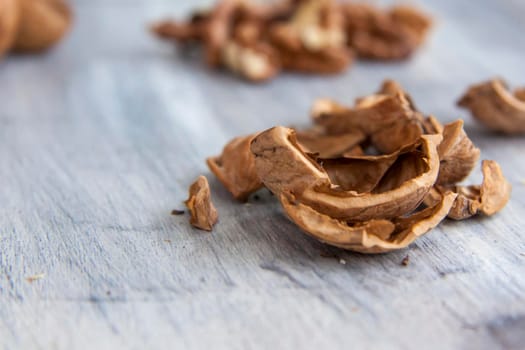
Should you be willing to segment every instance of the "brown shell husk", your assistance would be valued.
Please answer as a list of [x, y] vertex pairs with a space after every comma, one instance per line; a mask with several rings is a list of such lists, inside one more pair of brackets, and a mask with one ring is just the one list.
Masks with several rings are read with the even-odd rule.
[[458, 120], [444, 126], [442, 132], [443, 136], [443, 140], [438, 147], [438, 151], [440, 159], [440, 169], [437, 184], [444, 185], [451, 184], [463, 181], [471, 172], [477, 163], [480, 155], [480, 151], [467, 136], [463, 129], [463, 120]]
[[279, 73], [280, 69], [280, 63], [276, 53], [270, 45], [254, 43], [252, 44], [243, 44], [238, 41], [230, 40], [222, 48], [222, 63], [233, 72], [238, 74], [243, 77], [254, 82], [258, 82], [263, 81], [272, 77]]
[[441, 140], [441, 135], [428, 135], [422, 136], [418, 151], [414, 153], [413, 157], [407, 158], [400, 157], [401, 161], [396, 165], [401, 169], [408, 169], [406, 173], [415, 177], [405, 178], [403, 173], [397, 171], [398, 177], [377, 186], [377, 192], [367, 193], [358, 193], [354, 191], [346, 191], [331, 182], [327, 173], [311, 158], [301, 150], [297, 143], [293, 129], [281, 127], [274, 127], [256, 136], [252, 141], [251, 149], [255, 156], [255, 167], [260, 179], [275, 195], [286, 191], [292, 194], [303, 203], [311, 206], [316, 210], [333, 218], [350, 221], [360, 221], [374, 219], [392, 218], [414, 210], [422, 201], [427, 193], [434, 184], [439, 170], [439, 158], [437, 152], [437, 146]]
[[0, 0], [0, 57], [2, 57], [12, 46], [14, 40], [16, 36], [19, 20], [19, 7], [18, 0]]
[[281, 194], [279, 198], [288, 217], [308, 234], [325, 243], [342, 248], [364, 253], [381, 253], [405, 248], [428, 231], [438, 225], [447, 215], [454, 202], [457, 194], [450, 192], [444, 195], [435, 205], [409, 216], [392, 220], [376, 219], [351, 225], [344, 221], [335, 219], [293, 199], [292, 195]]
[[[511, 188], [495, 161], [483, 161], [482, 166], [484, 180], [480, 186], [459, 186], [458, 182], [467, 177], [477, 162], [480, 152], [465, 133], [461, 119], [443, 126], [434, 116], [425, 116], [417, 110], [411, 97], [395, 81], [385, 81], [377, 93], [357, 100], [354, 108], [348, 108], [328, 99], [319, 100], [312, 110], [314, 127], [301, 131], [280, 126], [233, 141], [226, 146], [222, 156], [208, 161], [212, 170], [230, 187], [243, 181], [232, 180], [236, 176], [253, 180], [253, 187], [247, 186], [242, 198], [263, 184], [279, 199], [288, 217], [306, 232], [322, 241], [335, 246], [366, 253], [378, 253], [403, 248], [435, 226], [444, 218], [464, 219], [477, 214], [491, 215], [503, 208], [509, 200]], [[214, 164], [224, 168], [224, 163], [229, 170], [214, 168]]]
[[72, 20], [72, 12], [67, 2], [60, 0], [19, 0], [20, 6], [20, 20], [15, 41], [12, 50], [20, 52], [36, 52], [46, 50], [61, 40], [70, 27]]
[[519, 88], [514, 91], [514, 98], [515, 96], [518, 100], [523, 101], [525, 102], [525, 88]]
[[424, 40], [431, 26], [431, 22], [428, 17], [415, 9], [407, 6], [396, 6], [387, 11], [382, 11], [371, 5], [355, 3], [346, 3], [341, 5], [342, 10], [345, 14], [347, 35], [350, 46], [354, 48], [358, 56], [368, 59], [395, 60], [406, 58], [411, 55], [414, 51]]
[[185, 202], [185, 203], [189, 210], [191, 215], [190, 222], [194, 227], [207, 231], [211, 231], [213, 227], [218, 220], [218, 214], [216, 209], [211, 200], [211, 195], [209, 185], [205, 176], [199, 176], [197, 180], [189, 187], [189, 197]]
[[[207, 158], [207, 165], [214, 174], [236, 199], [242, 201], [246, 201], [250, 195], [260, 189], [263, 185], [259, 178], [255, 169], [254, 157], [250, 149], [250, 144], [255, 134], [234, 138], [224, 148], [221, 155]], [[303, 131], [299, 131], [301, 148], [306, 152], [314, 154], [318, 157], [323, 158], [333, 158], [348, 155], [355, 155], [363, 152], [359, 146], [360, 142], [364, 141], [364, 134], [358, 130], [344, 134], [338, 135], [327, 135], [315, 127]]]
[[370, 140], [375, 149], [381, 153], [391, 153], [407, 145], [414, 143], [425, 133], [438, 133], [436, 132], [426, 132], [430, 122], [417, 112], [409, 95], [404, 92], [399, 85], [386, 81], [378, 93], [367, 97], [358, 99], [355, 108], [348, 108], [328, 99], [320, 99], [315, 102], [311, 110], [312, 118], [317, 125], [325, 129], [328, 134], [335, 134], [357, 130], [362, 131]]
[[409, 33], [418, 45], [423, 43], [432, 26], [432, 19], [418, 10], [411, 6], [405, 5], [396, 5], [391, 8], [389, 12], [390, 17], [393, 21], [395, 23]]
[[296, 134], [298, 141], [302, 148], [307, 153], [315, 153], [318, 158], [335, 158], [340, 157], [351, 152], [355, 152], [355, 147], [365, 141], [366, 135], [359, 130], [356, 130], [338, 135], [326, 134], [323, 131], [316, 128], [313, 128], [302, 131], [297, 131]]
[[352, 62], [352, 54], [346, 46], [346, 37], [343, 28], [343, 18], [334, 1], [330, 0], [304, 0], [298, 4], [290, 20], [283, 24], [278, 24], [269, 29], [269, 40], [278, 50], [283, 68], [294, 71], [317, 73], [337, 73], [345, 69]]
[[221, 182], [235, 198], [241, 201], [245, 201], [251, 193], [256, 191], [263, 186], [255, 170], [254, 157], [249, 147], [254, 135], [234, 138], [225, 146], [221, 155], [214, 157], [207, 158], [207, 164], [210, 169]]
[[493, 80], [471, 86], [468, 90], [458, 102], [459, 106], [469, 109], [472, 115], [483, 124], [492, 130], [508, 134], [520, 134], [525, 133], [525, 101], [519, 98], [521, 95], [519, 90], [517, 95], [511, 93], [507, 88], [505, 82], [499, 79], [493, 79]]
[[483, 181], [481, 185], [465, 186], [455, 186], [447, 188], [456, 192], [458, 196], [449, 214], [449, 217], [456, 220], [463, 220], [478, 214], [483, 214], [487, 216], [493, 215], [501, 210], [507, 203], [510, 198], [512, 188], [510, 184], [503, 175], [501, 168], [495, 161], [489, 160], [483, 160], [482, 165]]

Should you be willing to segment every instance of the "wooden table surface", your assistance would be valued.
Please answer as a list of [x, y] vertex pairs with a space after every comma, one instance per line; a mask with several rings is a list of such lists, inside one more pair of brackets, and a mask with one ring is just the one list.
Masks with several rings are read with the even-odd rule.
[[[211, 1], [149, 0], [78, 0], [73, 3], [77, 17], [73, 31], [59, 47], [43, 56], [12, 56], [0, 63], [0, 349], [114, 349], [118, 348], [309, 349], [333, 348], [380, 349], [525, 349], [525, 137], [503, 137], [489, 133], [454, 103], [468, 85], [498, 75], [514, 86], [525, 83], [525, 3], [520, 0], [480, 0], [476, 1], [434, 0], [419, 4], [436, 17], [436, 27], [428, 44], [409, 62], [391, 64], [358, 62], [347, 73], [333, 78], [286, 74], [265, 85], [249, 85], [225, 73], [206, 70], [198, 56], [181, 54], [150, 36], [144, 29], [151, 20], [169, 15], [180, 16]], [[317, 97], [328, 96], [350, 105], [355, 97], [374, 92], [384, 78], [396, 78], [410, 91], [420, 109], [445, 121], [464, 117], [467, 132], [482, 151], [482, 159], [497, 159], [514, 188], [508, 207], [493, 217], [458, 222], [446, 221], [406, 250], [378, 256], [365, 256], [328, 247], [308, 237], [286, 218], [273, 198], [263, 191], [260, 200], [238, 205], [208, 171], [204, 158], [219, 153], [228, 139], [276, 125], [307, 125], [309, 105]], [[221, 219], [211, 235], [191, 228], [187, 216], [169, 216], [171, 208], [181, 208], [189, 185], [200, 173], [208, 176]], [[469, 181], [475, 183], [481, 180], [479, 166]], [[400, 263], [408, 253], [411, 263], [404, 268]], [[31, 276], [42, 277], [32, 282], [26, 279]], [[328, 252], [338, 258], [322, 257]]]

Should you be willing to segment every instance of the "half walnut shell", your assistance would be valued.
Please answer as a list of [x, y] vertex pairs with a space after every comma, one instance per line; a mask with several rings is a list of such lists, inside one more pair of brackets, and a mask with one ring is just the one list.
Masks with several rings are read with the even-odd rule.
[[432, 206], [408, 216], [390, 220], [384, 220], [373, 219], [369, 221], [353, 224], [349, 224], [343, 220], [334, 219], [327, 215], [321, 213], [309, 206], [294, 200], [292, 196], [284, 194], [280, 195], [280, 201], [288, 217], [307, 233], [325, 243], [342, 248], [364, 253], [381, 253], [405, 248], [417, 239], [440, 223], [447, 215], [457, 195], [450, 192], [442, 196], [441, 200]]
[[474, 117], [490, 129], [508, 134], [516, 134], [525, 133], [525, 101], [521, 98], [522, 94], [518, 89], [515, 96], [508, 90], [506, 84], [501, 80], [495, 79], [471, 87], [458, 102], [459, 106], [469, 109]]
[[293, 130], [282, 127], [275, 127], [259, 134], [251, 143], [251, 149], [255, 157], [255, 168], [264, 185], [275, 194], [290, 193], [300, 202], [309, 206], [321, 213], [336, 219], [351, 221], [364, 221], [374, 219], [389, 219], [411, 212], [420, 204], [437, 179], [439, 168], [439, 160], [437, 146], [441, 140], [441, 135], [424, 135], [415, 145], [400, 152], [399, 157], [372, 192], [360, 193], [354, 190], [347, 190], [332, 182], [327, 172], [313, 159], [303, 152], [298, 144]]

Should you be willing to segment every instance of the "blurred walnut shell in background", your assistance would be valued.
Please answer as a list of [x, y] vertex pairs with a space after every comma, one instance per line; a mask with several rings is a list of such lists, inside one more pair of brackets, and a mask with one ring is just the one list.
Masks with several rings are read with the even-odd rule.
[[72, 17], [72, 13], [68, 4], [62, 0], [0, 0], [0, 56], [10, 51], [23, 52], [39, 52], [47, 49], [56, 44], [65, 34], [71, 25]]
[[507, 134], [521, 134], [525, 133], [525, 101], [523, 100], [525, 93], [519, 89], [513, 94], [509, 91], [505, 82], [499, 79], [492, 80], [471, 86], [468, 90], [458, 102], [459, 106], [470, 110], [471, 114], [478, 120], [490, 129]]
[[20, 8], [20, 17], [17, 35], [12, 49], [21, 52], [34, 52], [46, 50], [58, 42], [65, 34], [71, 25], [72, 15], [69, 5], [64, 0], [18, 0]]
[[19, 11], [18, 0], [0, 0], [0, 57], [11, 48], [16, 35], [18, 24], [19, 15]]

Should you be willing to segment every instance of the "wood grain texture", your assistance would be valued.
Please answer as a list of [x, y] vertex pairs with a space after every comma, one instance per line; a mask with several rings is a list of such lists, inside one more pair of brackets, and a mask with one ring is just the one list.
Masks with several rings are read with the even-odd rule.
[[[452, 0], [426, 1], [420, 5], [437, 16], [437, 25], [430, 42], [410, 62], [394, 64], [358, 63], [345, 74], [331, 78], [287, 74], [265, 85], [249, 85], [224, 73], [205, 70], [197, 55], [179, 54], [144, 31], [149, 21], [166, 15], [183, 16], [192, 8], [211, 1], [77, 0], [75, 29], [59, 47], [45, 55], [9, 57], [0, 64], [0, 349], [115, 349], [119, 348], [260, 349], [276, 348], [437, 349], [524, 349], [525, 341], [525, 138], [491, 135], [454, 104], [467, 85], [499, 74], [515, 85], [525, 83], [525, 4], [519, 0], [463, 2]], [[378, 256], [365, 256], [330, 248], [302, 234], [283, 214], [267, 191], [247, 204], [237, 204], [207, 170], [204, 158], [218, 153], [229, 138], [279, 124], [308, 124], [308, 108], [315, 97], [327, 96], [350, 104], [355, 97], [373, 92], [385, 77], [397, 79], [411, 92], [420, 109], [446, 121], [464, 117], [467, 131], [482, 151], [482, 159], [497, 159], [514, 188], [510, 204], [497, 216], [460, 222], [447, 221], [404, 251]], [[189, 184], [201, 173], [209, 177], [221, 220], [211, 235], [190, 228], [187, 216], [169, 216], [171, 209], [181, 207]], [[42, 273], [46, 276], [30, 283], [25, 278]], [[480, 182], [479, 168], [468, 181]], [[400, 263], [408, 253], [411, 263], [404, 268]]]

